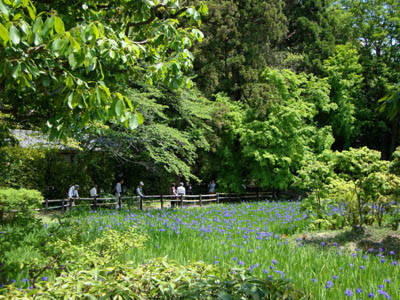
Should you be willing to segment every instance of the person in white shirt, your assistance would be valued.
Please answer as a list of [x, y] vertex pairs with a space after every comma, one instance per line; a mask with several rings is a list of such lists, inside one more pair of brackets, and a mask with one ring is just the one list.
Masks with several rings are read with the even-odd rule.
[[124, 180], [122, 179], [116, 184], [115, 189], [115, 196], [117, 201], [116, 208], [117, 209], [122, 209], [122, 200], [121, 202], [120, 198], [122, 191], [122, 185], [124, 182]]
[[[184, 196], [186, 194], [186, 190], [184, 186], [184, 183], [181, 182], [179, 186], [177, 188], [177, 195], [180, 196]], [[179, 197], [179, 200], [181, 200], [181, 197]]]
[[142, 186], [143, 188], [144, 184], [142, 181], [140, 181], [138, 186], [136, 190], [136, 194], [141, 197], [144, 197]]
[[98, 188], [97, 184], [93, 184], [95, 185], [91, 188], [93, 189], [90, 189], [90, 197], [92, 198], [97, 197], [97, 186]]
[[79, 189], [79, 185], [75, 184], [69, 188], [68, 195], [68, 203], [71, 203], [71, 206], [75, 206], [75, 202], [74, 201], [75, 199], [79, 199], [79, 195], [78, 191]]
[[184, 182], [183, 184], [182, 181], [177, 189], [177, 193], [180, 197], [180, 195], [184, 195], [186, 194], [186, 190], [184, 186]]
[[137, 196], [138, 202], [138, 208], [141, 209], [142, 209], [141, 205], [142, 201], [140, 201], [140, 198], [144, 198], [145, 196], [143, 192], [143, 188], [144, 184], [142, 181], [140, 181], [138, 187], [136, 189], [136, 193], [138, 197]]

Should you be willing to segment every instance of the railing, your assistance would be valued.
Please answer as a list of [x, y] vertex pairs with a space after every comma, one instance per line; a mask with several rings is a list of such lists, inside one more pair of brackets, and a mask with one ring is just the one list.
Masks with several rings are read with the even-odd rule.
[[[143, 210], [143, 203], [145, 202], [150, 203], [159, 202], [162, 210], [169, 201], [171, 207], [179, 206], [182, 207], [186, 204], [192, 204], [202, 206], [208, 203], [215, 203], [217, 204], [227, 202], [233, 202], [256, 201], [268, 199], [273, 199], [274, 195], [272, 192], [255, 192], [251, 193], [222, 193], [210, 194], [188, 195], [151, 195], [142, 197], [138, 196], [110, 197], [79, 198], [71, 200], [65, 199], [57, 199], [51, 200], [45, 199], [43, 209], [36, 209], [40, 211], [46, 211], [58, 209], [64, 212], [67, 210], [78, 207], [89, 206], [95, 209], [104, 206], [113, 206], [120, 207], [124, 204], [129, 203], [129, 207], [132, 202], [136, 202], [139, 209]], [[79, 205], [73, 205], [75, 201], [79, 201]], [[53, 203], [60, 204], [53, 206]]]

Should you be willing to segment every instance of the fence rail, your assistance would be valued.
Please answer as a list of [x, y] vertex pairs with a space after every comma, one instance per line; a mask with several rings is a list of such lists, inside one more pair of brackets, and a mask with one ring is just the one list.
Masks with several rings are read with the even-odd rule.
[[[80, 207], [89, 206], [95, 209], [98, 207], [109, 206], [114, 206], [121, 207], [122, 204], [136, 202], [139, 209], [143, 210], [143, 202], [160, 202], [162, 210], [169, 201], [171, 207], [179, 206], [183, 207], [186, 204], [198, 204], [200, 207], [207, 203], [213, 202], [218, 204], [225, 202], [233, 202], [256, 201], [275, 198], [273, 192], [253, 192], [251, 193], [222, 193], [210, 194], [188, 195], [148, 195], [143, 197], [137, 196], [109, 197], [79, 198], [70, 200], [66, 199], [47, 199], [43, 202], [44, 208], [36, 209], [38, 211], [46, 211], [59, 209], [63, 212], [69, 209]], [[75, 201], [79, 201], [79, 204], [75, 205]], [[58, 205], [52, 206], [53, 203]]]

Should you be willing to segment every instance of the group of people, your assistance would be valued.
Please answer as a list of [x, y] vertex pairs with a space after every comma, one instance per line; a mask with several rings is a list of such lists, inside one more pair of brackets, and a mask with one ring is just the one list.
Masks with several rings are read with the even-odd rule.
[[[175, 183], [173, 183], [171, 184], [170, 193], [172, 195], [180, 196], [181, 195], [191, 195], [193, 191], [192, 190], [192, 186], [190, 182], [187, 182], [185, 185], [182, 181], [178, 187], [176, 187]], [[215, 194], [216, 184], [214, 180], [211, 180], [207, 187], [208, 187], [208, 193], [210, 194]]]
[[[122, 192], [122, 186], [125, 180], [121, 179], [116, 183], [116, 184], [112, 192], [117, 200], [116, 208], [121, 210], [122, 206], [121, 196]], [[75, 199], [79, 199], [79, 186], [78, 184], [74, 184], [69, 188], [67, 197], [69, 202], [71, 206], [75, 206]], [[98, 196], [97, 188], [98, 188], [97, 184], [94, 184], [92, 188], [90, 189], [89, 193], [91, 198], [99, 197]], [[137, 188], [136, 189], [136, 194], [141, 197], [144, 197], [143, 189], [144, 183], [140, 181]]]
[[[170, 194], [178, 197], [185, 195], [191, 195], [193, 191], [192, 190], [192, 186], [190, 182], [186, 182], [186, 186], [182, 181], [177, 188], [175, 184], [176, 183], [172, 183], [170, 191]], [[121, 195], [123, 190], [122, 189], [122, 185], [124, 184], [124, 180], [120, 179], [116, 184], [112, 192], [115, 196], [117, 200], [116, 208], [121, 210], [122, 206]], [[79, 184], [74, 184], [69, 188], [68, 193], [68, 200], [71, 206], [75, 206], [75, 199], [79, 199]], [[143, 190], [144, 182], [140, 181], [136, 189], [137, 196], [141, 197], [145, 197]], [[94, 184], [89, 193], [91, 198], [98, 197], [97, 188], [98, 188], [97, 184]], [[215, 191], [216, 185], [214, 180], [211, 180], [208, 186], [208, 192], [212, 195]], [[175, 207], [175, 201], [172, 201], [172, 206]]]
[[179, 195], [184, 195], [188, 194], [188, 195], [192, 194], [192, 186], [190, 182], [186, 183], [186, 188], [183, 182], [182, 181], [178, 187], [176, 187], [175, 183], [172, 183], [171, 185], [170, 194], [172, 195], [181, 196]]

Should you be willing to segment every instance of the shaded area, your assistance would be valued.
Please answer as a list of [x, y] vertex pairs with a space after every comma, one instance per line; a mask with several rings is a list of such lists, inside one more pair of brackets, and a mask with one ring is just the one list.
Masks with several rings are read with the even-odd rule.
[[350, 228], [339, 231], [332, 231], [303, 234], [300, 237], [296, 236], [298, 241], [300, 239], [303, 244], [314, 245], [320, 247], [324, 244], [324, 247], [333, 247], [342, 246], [345, 250], [353, 251], [357, 248], [366, 252], [373, 250], [373, 253], [381, 252], [385, 256], [389, 256], [400, 258], [400, 231], [395, 231], [385, 228], [366, 227], [364, 232], [353, 232]]

